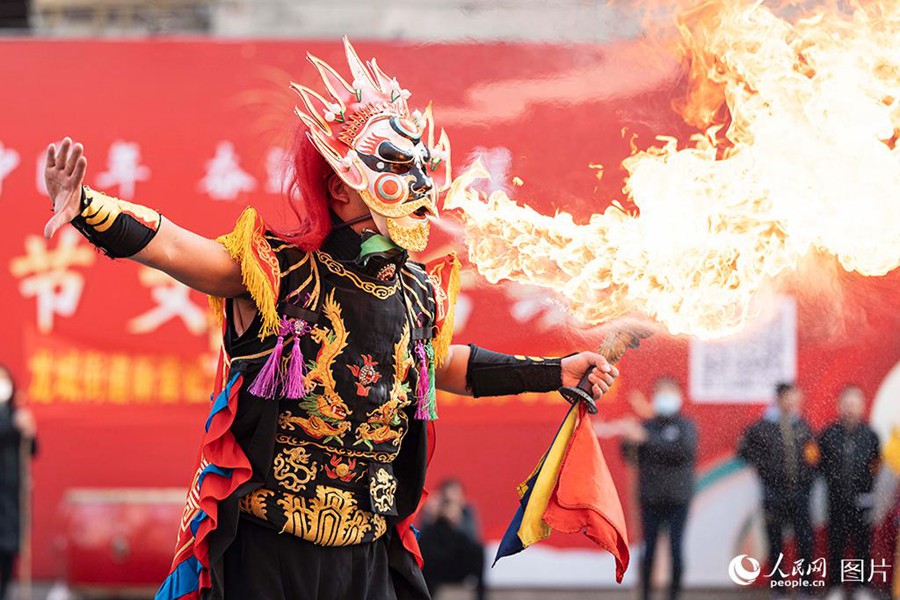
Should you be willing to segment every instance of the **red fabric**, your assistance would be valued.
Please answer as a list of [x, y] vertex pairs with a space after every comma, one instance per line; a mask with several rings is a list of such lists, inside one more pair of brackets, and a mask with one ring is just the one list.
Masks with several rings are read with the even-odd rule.
[[298, 125], [291, 156], [292, 171], [289, 178], [288, 195], [289, 205], [296, 219], [296, 223], [293, 227], [281, 228], [276, 225], [274, 229], [281, 238], [291, 242], [305, 251], [312, 251], [320, 248], [331, 229], [331, 222], [327, 186], [327, 179], [333, 171], [307, 137], [305, 127]]
[[[249, 480], [253, 472], [249, 461], [236, 441], [230, 429], [237, 412], [238, 395], [243, 383], [243, 376], [236, 379], [230, 391], [227, 406], [213, 416], [209, 429], [206, 433], [197, 461], [195, 480], [192, 484], [177, 539], [176, 552], [170, 573], [175, 571], [179, 564], [192, 556], [196, 557], [202, 566], [199, 576], [199, 590], [208, 589], [210, 585], [208, 546], [206, 538], [217, 526], [219, 502], [230, 496], [238, 486]], [[198, 487], [197, 476], [208, 463], [223, 468], [232, 470], [230, 478], [211, 472], [203, 478], [202, 485]], [[224, 355], [219, 363], [215, 393], [217, 396], [224, 388]], [[194, 536], [189, 525], [200, 509], [208, 515], [200, 524]], [[191, 592], [178, 600], [192, 600], [199, 597], [196, 592]]]
[[616, 561], [616, 579], [620, 584], [628, 566], [630, 557], [624, 513], [610, 472], [592, 427], [590, 418], [582, 406], [576, 425], [561, 466], [558, 481], [543, 518], [545, 523], [555, 530], [566, 533], [582, 532], [595, 543], [612, 554]]

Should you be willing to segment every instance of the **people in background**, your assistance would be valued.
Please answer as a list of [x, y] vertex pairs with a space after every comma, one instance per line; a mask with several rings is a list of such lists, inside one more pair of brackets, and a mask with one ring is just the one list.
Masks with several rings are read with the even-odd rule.
[[7, 367], [0, 365], [0, 600], [5, 598], [12, 576], [14, 562], [20, 550], [21, 530], [21, 508], [20, 504], [22, 479], [22, 454], [33, 455], [36, 449], [35, 439], [36, 429], [35, 422], [29, 410], [16, 407], [16, 387], [11, 373]]
[[[785, 528], [791, 527], [794, 533], [798, 556], [807, 566], [812, 562], [813, 536], [810, 515], [810, 493], [820, 456], [816, 440], [808, 423], [801, 415], [802, 391], [793, 384], [781, 383], [776, 386], [776, 401], [768, 407], [762, 418], [746, 430], [739, 444], [738, 455], [755, 467], [761, 483], [763, 507], [768, 543], [769, 572], [773, 572], [772, 579], [779, 582], [792, 573], [793, 563], [789, 564], [783, 556]], [[783, 588], [777, 586], [773, 588], [774, 597], [781, 597]]]
[[838, 397], [838, 420], [826, 428], [821, 434], [818, 442], [821, 453], [820, 467], [825, 479], [828, 491], [828, 525], [829, 585], [835, 588], [840, 585], [841, 562], [851, 545], [854, 555], [847, 557], [861, 560], [863, 565], [863, 579], [868, 581], [868, 570], [870, 566], [875, 476], [880, 464], [880, 441], [874, 430], [863, 422], [865, 411], [865, 400], [862, 390], [856, 386], [847, 386]]
[[430, 593], [434, 596], [440, 587], [447, 584], [470, 582], [474, 584], [477, 600], [483, 600], [485, 596], [484, 573], [485, 562], [484, 551], [474, 507], [467, 501], [464, 488], [458, 479], [448, 479], [441, 484], [436, 495], [429, 499], [419, 538], [419, 543], [424, 561], [423, 575]]
[[682, 546], [689, 506], [693, 491], [697, 446], [697, 434], [695, 424], [682, 414], [682, 392], [678, 383], [670, 377], [662, 377], [655, 382], [651, 399], [652, 417], [623, 431], [623, 453], [627, 459], [638, 466], [639, 498], [645, 544], [640, 573], [642, 600], [649, 600], [655, 552], [659, 533], [668, 528], [671, 547], [672, 574], [668, 597], [673, 600], [679, 598], [684, 564]]

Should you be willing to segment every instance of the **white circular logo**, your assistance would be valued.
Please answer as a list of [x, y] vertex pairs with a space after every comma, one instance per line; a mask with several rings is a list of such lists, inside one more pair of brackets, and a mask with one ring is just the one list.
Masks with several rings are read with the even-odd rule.
[[[735, 584], [743, 586], [752, 585], [760, 575], [761, 571], [759, 562], [747, 555], [739, 555], [730, 562], [728, 572], [730, 578]], [[745, 567], [745, 562], [749, 565], [749, 569]]]

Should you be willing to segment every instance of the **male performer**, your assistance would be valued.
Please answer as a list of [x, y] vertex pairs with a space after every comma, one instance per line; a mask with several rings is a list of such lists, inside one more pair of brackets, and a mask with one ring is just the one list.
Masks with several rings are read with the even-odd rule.
[[324, 82], [327, 98], [304, 86], [292, 86], [303, 101], [297, 112], [306, 130], [294, 149], [295, 174], [290, 204], [300, 224], [291, 231], [273, 231], [251, 207], [241, 215], [233, 232], [214, 241], [182, 229], [150, 208], [121, 201], [82, 186], [86, 165], [82, 146], [67, 139], [47, 151], [46, 180], [55, 213], [44, 230], [48, 238], [68, 221], [111, 258], [128, 258], [161, 270], [193, 288], [210, 295], [223, 321], [224, 349], [202, 449], [182, 521], [173, 569], [156, 598], [275, 599], [355, 599], [428, 598], [411, 523], [420, 504], [429, 449], [428, 422], [436, 417], [435, 389], [481, 396], [553, 391], [562, 385], [576, 385], [589, 369], [595, 399], [608, 390], [618, 373], [599, 354], [584, 352], [561, 359], [509, 356], [470, 346], [450, 345], [460, 265], [453, 254], [426, 265], [408, 260], [407, 251], [420, 251], [426, 247], [439, 193], [449, 185], [449, 142], [443, 131], [436, 138], [430, 109], [410, 112], [407, 92], [372, 61], [364, 64], [345, 40], [350, 83], [320, 59], [309, 57]]

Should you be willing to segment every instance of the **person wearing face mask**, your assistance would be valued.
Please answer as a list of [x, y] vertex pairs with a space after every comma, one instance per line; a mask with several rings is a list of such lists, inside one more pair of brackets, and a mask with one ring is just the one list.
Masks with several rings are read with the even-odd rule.
[[33, 455], [36, 449], [35, 437], [36, 429], [33, 417], [27, 409], [16, 407], [16, 386], [11, 374], [7, 367], [0, 365], [0, 600], [6, 597], [6, 593], [11, 580], [14, 561], [20, 550], [21, 528], [20, 500], [22, 479], [21, 477], [22, 467], [21, 463], [23, 448]]
[[866, 402], [862, 390], [857, 386], [849, 385], [840, 393], [837, 404], [839, 419], [824, 430], [819, 437], [821, 456], [820, 468], [824, 476], [828, 491], [828, 520], [829, 584], [833, 589], [834, 597], [839, 597], [841, 561], [845, 556], [848, 541], [852, 542], [855, 558], [863, 562], [864, 579], [868, 579], [871, 554], [872, 526], [872, 512], [875, 500], [873, 492], [876, 474], [881, 462], [880, 441], [875, 431], [864, 422]]
[[627, 428], [623, 436], [623, 453], [626, 459], [638, 467], [639, 499], [645, 545], [641, 563], [641, 599], [646, 600], [650, 597], [654, 558], [658, 536], [663, 529], [668, 529], [671, 547], [672, 575], [669, 598], [675, 600], [680, 596], [682, 575], [684, 568], [682, 545], [690, 501], [693, 495], [697, 446], [697, 432], [694, 423], [681, 413], [682, 393], [679, 384], [672, 377], [661, 377], [655, 382], [649, 410], [637, 410], [639, 414], [650, 413], [645, 421]]

